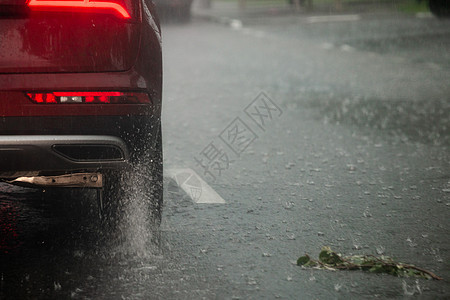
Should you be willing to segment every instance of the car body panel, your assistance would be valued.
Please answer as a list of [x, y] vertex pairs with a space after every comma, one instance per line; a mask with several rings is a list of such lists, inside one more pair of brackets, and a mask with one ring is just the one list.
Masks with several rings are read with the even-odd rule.
[[94, 16], [82, 14], [76, 18], [66, 13], [62, 15], [22, 19], [0, 19], [0, 69], [0, 73], [50, 73], [122, 71], [130, 69], [135, 62], [139, 49], [134, 46], [139, 44], [140, 32], [140, 24], [126, 22], [122, 20], [118, 21], [114, 16]]

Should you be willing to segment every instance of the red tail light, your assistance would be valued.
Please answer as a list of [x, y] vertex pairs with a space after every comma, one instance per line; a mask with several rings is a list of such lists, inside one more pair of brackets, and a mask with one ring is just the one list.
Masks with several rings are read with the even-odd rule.
[[134, 92], [130, 93], [120, 92], [52, 92], [48, 93], [26, 93], [32, 102], [40, 104], [80, 104], [84, 103], [91, 104], [147, 104], [151, 103], [147, 93], [138, 93]]
[[109, 12], [113, 13], [122, 18], [127, 19], [131, 18], [130, 15], [125, 6], [120, 0], [105, 1], [91, 0], [29, 0], [28, 5], [31, 9], [42, 10], [50, 10], [65, 11], [78, 10], [88, 12]]

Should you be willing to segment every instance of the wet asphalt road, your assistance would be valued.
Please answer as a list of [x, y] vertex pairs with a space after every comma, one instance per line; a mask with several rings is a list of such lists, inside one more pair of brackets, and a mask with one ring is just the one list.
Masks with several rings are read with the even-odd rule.
[[[197, 204], [170, 179], [166, 177], [165, 207], [159, 245], [151, 241], [151, 230], [138, 216], [140, 202], [139, 193], [125, 211], [130, 217], [120, 232], [105, 234], [99, 231], [94, 192], [76, 192], [71, 195], [0, 185], [1, 216], [0, 299], [41, 298], [108, 299], [197, 298], [241, 299], [278, 298], [311, 299], [356, 298], [400, 298], [411, 295], [427, 298], [447, 298], [450, 294], [450, 243], [449, 239], [450, 211], [450, 93], [449, 22], [394, 15], [372, 16], [353, 22], [306, 24], [303, 19], [291, 16], [260, 20], [243, 20], [243, 27], [231, 27], [194, 19], [190, 24], [167, 24], [163, 26], [165, 69], [163, 127], [166, 170], [191, 168], [225, 200], [226, 204]], [[294, 264], [299, 255], [308, 253], [316, 257], [324, 244], [344, 254], [383, 254], [430, 270], [443, 277], [445, 281], [429, 281], [354, 272], [304, 270]], [[207, 173], [196, 160], [207, 157], [212, 144], [221, 149], [223, 171], [213, 167]], [[250, 112], [262, 90], [266, 93], [266, 108], [259, 106], [264, 121]], [[229, 140], [233, 132], [241, 132], [243, 123], [248, 130], [238, 142]]]

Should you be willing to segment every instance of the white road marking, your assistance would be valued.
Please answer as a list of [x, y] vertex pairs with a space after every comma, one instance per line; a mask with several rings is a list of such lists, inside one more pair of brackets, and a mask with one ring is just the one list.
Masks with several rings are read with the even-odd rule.
[[191, 169], [169, 169], [165, 171], [170, 178], [174, 179], [178, 186], [191, 198], [194, 203], [217, 203], [222, 204], [226, 203], [224, 199], [212, 188], [194, 171]]
[[243, 27], [242, 21], [241, 21], [237, 19], [232, 19], [230, 22], [230, 27], [235, 30], [241, 30]]
[[355, 50], [354, 48], [346, 44], [342, 45], [341, 45], [340, 49], [345, 52], [351, 52]]
[[306, 23], [310, 23], [311, 24], [316, 23], [337, 22], [345, 22], [356, 21], [360, 20], [360, 16], [355, 14], [350, 14], [352, 15], [339, 15], [319, 16], [314, 16], [306, 18]]

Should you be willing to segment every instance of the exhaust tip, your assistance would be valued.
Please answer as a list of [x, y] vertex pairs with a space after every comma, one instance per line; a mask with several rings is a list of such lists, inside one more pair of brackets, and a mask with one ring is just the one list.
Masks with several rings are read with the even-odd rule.
[[125, 156], [122, 150], [118, 147], [114, 145], [86, 145], [53, 145], [53, 150], [59, 154], [71, 160], [78, 161], [117, 161], [124, 160]]

